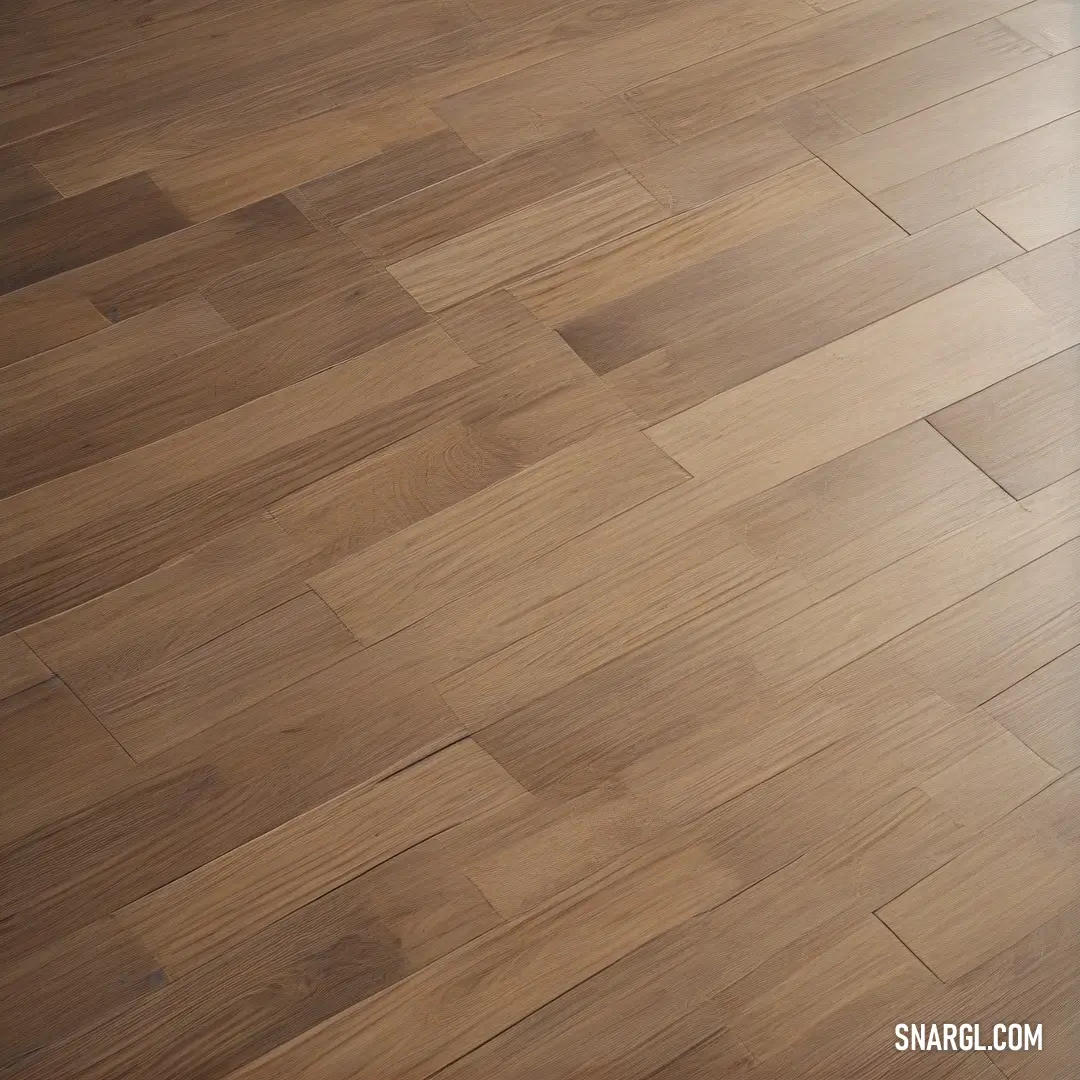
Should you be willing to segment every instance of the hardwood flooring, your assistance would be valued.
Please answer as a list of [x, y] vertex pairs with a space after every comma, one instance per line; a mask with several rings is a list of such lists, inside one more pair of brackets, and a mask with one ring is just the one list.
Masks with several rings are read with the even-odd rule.
[[[803, 1080], [1066, 1080], [1080, 1053], [1080, 7], [1073, 0], [269, 0], [12, 0], [0, 26], [0, 1080]], [[897, 1023], [981, 1023], [984, 1046], [969, 1053], [898, 1053]], [[995, 1023], [1042, 1024], [1043, 1049], [1014, 1052], [990, 1044]]]

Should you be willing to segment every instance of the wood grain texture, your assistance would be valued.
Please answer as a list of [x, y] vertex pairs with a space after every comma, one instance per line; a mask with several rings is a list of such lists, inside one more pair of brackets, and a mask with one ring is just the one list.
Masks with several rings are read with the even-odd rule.
[[1080, 422], [1080, 401], [1077, 397], [1077, 379], [1080, 374], [1080, 352], [1075, 347], [1050, 358], [930, 417], [930, 423], [1014, 497], [1021, 499], [1079, 469], [1080, 453], [1077, 449], [1077, 426]]
[[874, 130], [1045, 59], [1048, 54], [997, 20], [990, 20], [933, 41], [815, 89], [814, 95], [838, 116], [862, 132]]
[[[643, 436], [632, 431], [619, 435], [599, 438], [572, 446], [460, 506], [451, 508], [374, 546], [312, 579], [312, 585], [365, 644], [381, 639], [465, 592], [471, 585], [488, 576], [493, 560], [500, 558], [509, 566], [517, 564], [528, 553], [535, 557], [645, 499], [683, 481], [685, 474]], [[608, 467], [601, 468], [595, 452], [602, 449], [620, 464], [621, 483]], [[539, 520], [520, 520], [511, 511], [523, 502], [541, 510]], [[506, 530], [503, 514], [522, 523], [521, 532]], [[425, 581], [423, 590], [401, 588], [399, 581]]]
[[0, 244], [4, 252], [0, 265], [0, 290], [6, 293], [182, 228], [190, 222], [146, 174], [139, 174], [70, 198], [46, 205], [0, 224]]
[[441, 310], [490, 288], [506, 285], [539, 269], [541, 265], [566, 258], [649, 225], [665, 216], [665, 211], [639, 183], [623, 171], [606, 179], [578, 186], [518, 212], [391, 265], [390, 272], [429, 312]]
[[[1078, 26], [1074, 0], [89, 0], [9, 0], [0, 24], [0, 752], [9, 766], [0, 798], [0, 1076], [5, 1080], [355, 1080], [793, 1080], [1062, 1080], [1080, 1052], [1078, 769], [1080, 462], [1073, 454], [1080, 313]], [[894, 1024], [931, 1020], [1042, 1023], [1043, 1052], [897, 1054]]]
[[1009, 10], [1008, 0], [975, 0], [943, 8], [928, 2], [882, 4], [863, 0], [773, 34], [739, 49], [718, 55], [660, 77], [630, 91], [630, 97], [665, 130], [677, 138], [691, 137], [719, 124], [746, 116], [766, 106]]
[[0, 638], [0, 698], [4, 698], [17, 694], [50, 678], [52, 673], [18, 635], [8, 634]]
[[344, 223], [438, 183], [480, 164], [480, 159], [465, 146], [452, 130], [443, 130], [409, 143], [394, 147], [368, 160], [302, 185], [300, 191], [327, 219], [336, 224]]
[[1073, 769], [1080, 755], [1080, 733], [1076, 721], [1076, 703], [1080, 694], [1080, 650], [1074, 648], [1035, 671], [987, 702], [984, 708], [1049, 763], [1063, 772]]
[[[7, 626], [22, 626], [140, 577], [206, 539], [208, 530], [223, 529], [250, 516], [262, 506], [402, 436], [394, 429], [360, 430], [349, 418], [370, 413], [474, 365], [441, 331], [420, 329], [303, 382], [249, 403], [247, 410], [235, 410], [109, 462], [24, 492], [5, 505], [10, 531], [4, 537], [10, 600], [4, 621]], [[40, 545], [53, 549], [50, 573], [41, 575], [42, 555], [26, 556]], [[264, 471], [254, 464], [277, 453], [289, 468]], [[70, 502], [57, 493], [66, 483], [83, 495]], [[119, 542], [88, 543], [88, 528]], [[274, 414], [290, 414], [294, 422], [283, 429], [271, 421]], [[96, 486], [109, 493], [103, 500], [85, 496]], [[162, 513], [171, 498], [176, 516]], [[88, 581], [87, 568], [92, 564], [98, 577]], [[65, 515], [54, 513], [58, 504], [66, 507]]]
[[390, 262], [414, 255], [504, 217], [541, 200], [592, 180], [597, 180], [616, 171], [619, 164], [601, 141], [590, 133], [552, 140], [479, 166], [418, 192], [409, 193], [381, 208], [377, 207], [346, 222], [345, 232]]
[[0, 150], [0, 215], [0, 220], [17, 216], [56, 201], [60, 198], [60, 194], [17, 149], [11, 147]]

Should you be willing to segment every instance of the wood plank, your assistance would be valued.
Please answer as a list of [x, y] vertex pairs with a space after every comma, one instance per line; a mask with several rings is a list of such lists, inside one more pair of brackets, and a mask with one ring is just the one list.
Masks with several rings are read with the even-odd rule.
[[368, 160], [302, 185], [299, 191], [331, 222], [339, 225], [443, 181], [480, 164], [480, 160], [452, 130], [443, 129], [415, 141], [396, 146]]
[[1080, 131], [1080, 115], [1073, 113], [1060, 119], [984, 149], [877, 193], [874, 201], [909, 231], [917, 231], [969, 209], [983, 205], [1039, 183], [1076, 159], [1076, 140]]
[[860, 1022], [866, 1025], [892, 1017], [936, 984], [933, 976], [891, 932], [872, 915], [844, 915], [812, 931], [768, 959], [766, 963], [725, 990], [716, 1000], [717, 1012], [725, 1017], [726, 1025], [750, 1051], [755, 1061], [764, 1061], [814, 1033], [858, 1003]]
[[0, 1041], [0, 1066], [13, 1066], [20, 1059], [132, 1005], [144, 997], [160, 991], [167, 979], [156, 959], [129, 931], [108, 919], [0, 969], [3, 1025]]
[[1080, 846], [1045, 827], [1054, 800], [1069, 796], [1075, 809], [1075, 780], [1065, 777], [1036, 796], [962, 854], [883, 907], [878, 915], [939, 978], [948, 981], [961, 977], [982, 962], [1015, 943], [1063, 910], [1074, 898]]
[[15, 695], [50, 678], [52, 673], [32, 650], [27, 646], [22, 638], [15, 634], [8, 634], [0, 637], [0, 699]]
[[65, 275], [62, 280], [88, 299], [114, 323], [189, 294], [230, 271], [290, 249], [299, 240], [313, 232], [313, 225], [283, 196], [272, 197], [145, 244]]
[[155, 182], [192, 221], [203, 221], [374, 156], [379, 151], [364, 132], [356, 109], [345, 107], [333, 109], [212, 148], [155, 168], [150, 174]]
[[1080, 108], [1080, 93], [1077, 89], [1080, 58], [1074, 51], [1046, 60], [823, 152], [823, 159], [864, 193], [871, 196], [1062, 118]]
[[629, 167], [629, 171], [664, 205], [674, 212], [687, 210], [780, 172], [809, 159], [811, 154], [778, 124], [752, 118], [716, 129]]
[[1029, 250], [1047, 243], [1080, 228], [1080, 214], [1077, 210], [1077, 200], [1080, 193], [1080, 161], [1053, 171], [1046, 180], [1016, 193], [998, 198], [982, 207], [981, 212], [1007, 234]]
[[494, 809], [521, 794], [521, 788], [475, 744], [468, 740], [459, 742], [372, 786], [364, 785], [347, 791], [126, 906], [116, 919], [131, 928], [174, 977], [193, 970], [307, 904], [442, 831]]
[[949, 405], [1074, 344], [1080, 328], [1050, 319], [997, 271], [989, 271], [903, 310], [826, 347], [807, 354], [650, 428], [650, 437], [694, 475], [723, 475], [732, 503]]
[[1056, 54], [1080, 45], [1080, 25], [1077, 21], [1075, 7], [1071, 0], [1036, 0], [1001, 16], [1001, 21], [1049, 53]]
[[10, 364], [92, 333], [107, 326], [108, 322], [89, 301], [67, 288], [50, 281], [0, 297], [0, 367]]
[[596, 877], [534, 915], [491, 932], [400, 983], [377, 998], [339, 1014], [331, 1023], [300, 1037], [237, 1075], [254, 1077], [290, 1075], [310, 1055], [317, 1055], [326, 1078], [367, 1076], [383, 1078], [430, 1075], [630, 951], [715, 902], [717, 897], [738, 887], [734, 878], [721, 872], [692, 847], [672, 846]]
[[[897, 561], [820, 603], [761, 635], [750, 647], [755, 664], [774, 685], [799, 686], [822, 678], [914, 627], [1075, 538], [1078, 524], [1075, 502], [1075, 485], [1065, 485], [1059, 492], [1050, 487], [1033, 499], [1046, 498], [1042, 505], [1035, 502], [1004, 508]], [[1053, 505], [1059, 498], [1064, 507]]]
[[[681, 340], [711, 336], [711, 344], [727, 353], [730, 346], [721, 329], [738, 314], [807, 276], [818, 276], [884, 246], [903, 235], [890, 220], [854, 192], [824, 209], [719, 254], [600, 307], [586, 315], [559, 326], [560, 334], [595, 371], [604, 374], [625, 363]], [[984, 224], [971, 230], [973, 236], [987, 237], [989, 250], [1016, 250], [1002, 244]]]
[[113, 680], [86, 701], [98, 718], [136, 761], [145, 759], [228, 718], [284, 688], [356, 652], [360, 648], [350, 633], [318, 598], [309, 593], [288, 601], [169, 662], [156, 665], [144, 674], [124, 680]]
[[182, 354], [229, 337], [230, 327], [200, 296], [194, 296], [149, 312], [133, 320], [8, 366], [0, 374], [0, 390], [11, 404], [9, 427], [0, 438], [0, 447], [9, 464], [0, 493], [6, 496], [77, 470], [154, 438], [153, 410], [148, 408], [145, 427], [139, 414], [139, 400], [132, 401], [131, 390], [162, 371], [168, 372]]
[[815, 586], [816, 596], [830, 595], [950, 534], [1012, 504], [1008, 496], [924, 422], [918, 422], [797, 476], [731, 508], [725, 515], [730, 526], [760, 558], [778, 561]]
[[993, 824], [1060, 777], [1060, 772], [1038, 756], [1010, 732], [1004, 730], [1000, 736], [984, 744], [921, 783], [920, 787], [947, 813], [960, 824], [982, 829]]
[[391, 262], [415, 255], [589, 181], [608, 177], [618, 170], [618, 161], [591, 131], [550, 140], [465, 171], [436, 184], [360, 214], [344, 223], [344, 231], [363, 246]]
[[1053, 766], [1063, 772], [1072, 771], [1080, 760], [1080, 734], [1076, 718], [1080, 713], [1080, 649], [1074, 648], [1035, 671], [986, 703], [985, 709]]
[[[446, 1080], [476, 1080], [494, 1075], [519, 1080], [577, 1070], [608, 1080], [652, 1076], [649, 1070], [636, 1070], [654, 1051], [670, 1059], [716, 1031], [724, 1021], [712, 999], [715, 995], [802, 935], [851, 906], [866, 913], [878, 897], [892, 895], [954, 853], [956, 828], [928, 811], [926, 797], [908, 796], [897, 805], [851, 828], [842, 838], [747, 888], [729, 901], [660, 935], [512, 1026], [445, 1070]], [[727, 1075], [705, 1071], [703, 1076]]]
[[886, 3], [863, 0], [779, 31], [743, 47], [666, 74], [630, 91], [629, 97], [675, 139], [689, 138], [716, 126], [752, 114], [762, 108], [1006, 11], [1010, 0], [969, 0], [943, 8], [926, 0]]
[[808, 92], [787, 98], [762, 110], [762, 115], [776, 120], [795, 138], [812, 153], [816, 154], [820, 150], [854, 137], [858, 134], [855, 128], [841, 119], [813, 94]]
[[537, 271], [543, 266], [640, 229], [666, 216], [663, 208], [628, 174], [621, 172], [598, 182], [584, 184], [389, 266], [390, 271], [427, 311], [438, 311], [491, 288], [503, 286]]
[[651, 559], [620, 573], [620, 568], [601, 574], [566, 598], [570, 613], [437, 683], [440, 693], [470, 731], [476, 732], [673, 629], [682, 622], [732, 600], [772, 578], [773, 570], [742, 546], [734, 546], [726, 523], [689, 531], [666, 550], [656, 550]]
[[43, 1051], [12, 1072], [19, 1077], [101, 1077], [152, 1072], [160, 1077], [219, 1077], [384, 989], [421, 967], [497, 925], [500, 920], [462, 873], [407, 854], [382, 865], [293, 912], [227, 952], [89, 1032]]
[[639, 26], [631, 25], [545, 61], [463, 91], [441, 102], [435, 110], [477, 152], [487, 157], [544, 137], [547, 124], [673, 70], [698, 62], [809, 18], [813, 11], [797, 0], [725, 0], [717, 4], [679, 4]]
[[[282, 315], [312, 303], [352, 281], [372, 290], [363, 297], [370, 306], [372, 321], [379, 322], [379, 291], [374, 287], [379, 281], [388, 284], [352, 243], [333, 233], [315, 233], [269, 257], [235, 269], [203, 287], [202, 294], [235, 328], [242, 329], [260, 321]], [[397, 306], [391, 301], [404, 299], [391, 290], [382, 290], [388, 296], [390, 313], [411, 308], [407, 300]], [[413, 328], [405, 322], [405, 329]]]
[[148, 575], [47, 620], [27, 627], [21, 635], [83, 699], [93, 700], [115, 682], [125, 682], [174, 661], [307, 591], [303, 579], [306, 557], [272, 520], [262, 515], [231, 529]]
[[1072, 541], [1059, 547], [910, 630], [885, 646], [883, 656], [913, 672], [943, 697], [965, 707], [976, 707], [1080, 643], [1080, 581], [1075, 573], [1080, 542]]
[[0, 220], [18, 216], [56, 201], [60, 198], [60, 194], [15, 147], [5, 147], [0, 150]]
[[[537, 391], [535, 399], [504, 415], [480, 416], [472, 423], [453, 420], [432, 425], [366, 459], [337, 472], [271, 506], [274, 516], [325, 568], [478, 493], [574, 443], [606, 430], [625, 429], [634, 423], [630, 412], [593, 377], [584, 371], [560, 386]], [[521, 382], [521, 390], [528, 394], [528, 382]], [[526, 359], [535, 354], [526, 348]]]
[[835, 200], [850, 196], [850, 188], [820, 162], [810, 161], [693, 210], [680, 214], [626, 237], [549, 268], [512, 287], [509, 291], [544, 322], [556, 327], [686, 268], [812, 212], [827, 209]]
[[839, 117], [862, 132], [871, 131], [1003, 77], [1045, 59], [1048, 54], [1003, 24], [1003, 20], [990, 20], [932, 41], [817, 88], [813, 94]]
[[[92, 923], [354, 786], [373, 783], [461, 738], [461, 730], [432, 691], [373, 691], [348, 659], [273, 695], [237, 716], [171, 748], [140, 768], [138, 777], [121, 792], [70, 818], [2, 850], [4, 877], [0, 900], [4, 916], [2, 935], [5, 953], [13, 961]], [[358, 707], [366, 718], [363, 726], [354, 723]]]
[[1080, 351], [1074, 347], [1006, 379], [930, 417], [928, 421], [971, 460], [1018, 500], [1080, 469], [1080, 450], [1077, 437], [1080, 430]]
[[130, 758], [71, 691], [58, 679], [53, 678], [5, 699], [0, 705], [0, 737], [5, 760], [19, 763], [19, 769], [5, 782], [0, 809], [0, 844], [8, 845], [118, 792], [134, 779], [137, 770]]
[[186, 226], [190, 222], [146, 174], [138, 174], [67, 199], [46, 205], [0, 224], [0, 246], [4, 253], [0, 261], [0, 291], [5, 293], [133, 247]]
[[1075, 288], [1080, 279], [1080, 233], [1073, 233], [1012, 261], [1002, 272], [1012, 281], [1039, 307], [1056, 318], [1070, 319], [1076, 314]]
[[[686, 475], [636, 431], [618, 435], [602, 435], [565, 449], [518, 475], [408, 528], [312, 578], [312, 585], [366, 645], [394, 633], [489, 578], [497, 561], [509, 567], [547, 551], [645, 499], [680, 483]], [[516, 511], [528, 505], [528, 516]]]
[[[421, 328], [295, 385], [108, 462], [27, 491], [5, 501], [0, 551], [4, 553], [5, 608], [0, 620], [6, 629], [26, 625], [138, 578], [298, 488], [384, 446], [430, 420], [431, 405], [413, 403], [411, 396], [440, 380], [473, 368], [471, 361], [438, 329]], [[386, 407], [397, 400], [405, 403], [386, 416]], [[358, 425], [357, 416], [381, 417]]]
[[[1011, 257], [1019, 249], [979, 215], [973, 212], [914, 237], [905, 237], [846, 260], [841, 227], [804, 248], [807, 258], [838, 250], [811, 273], [791, 274], [783, 262], [767, 274], [751, 274], [748, 290], [713, 302], [713, 319], [694, 313], [674, 329], [679, 335], [684, 326], [692, 332], [605, 374], [605, 382], [647, 422], [659, 421], [899, 310]], [[827, 216], [779, 232], [765, 244], [779, 251], [790, 243], [797, 247], [801, 232], [826, 224]], [[746, 255], [746, 264], [753, 262], [754, 248], [747, 244], [737, 251]], [[883, 236], [881, 219], [877, 219], [877, 236]], [[741, 275], [743, 267], [737, 262], [735, 273]]]

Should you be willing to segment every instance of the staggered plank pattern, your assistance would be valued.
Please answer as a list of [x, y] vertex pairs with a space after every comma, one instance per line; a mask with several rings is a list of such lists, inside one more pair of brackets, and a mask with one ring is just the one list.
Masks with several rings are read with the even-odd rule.
[[[1080, 1057], [1080, 12], [1077, 0], [189, 0], [15, 0], [0, 18], [0, 988], [0, 1080], [837, 1080], [1065, 1080]], [[896, 1023], [1041, 1023], [1043, 1051], [898, 1054]]]

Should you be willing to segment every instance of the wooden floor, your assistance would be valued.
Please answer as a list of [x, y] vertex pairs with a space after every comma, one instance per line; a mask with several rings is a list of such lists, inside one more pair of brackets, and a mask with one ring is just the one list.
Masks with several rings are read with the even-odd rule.
[[[0, 1079], [93, 1080], [789, 1080], [1066, 1080], [1080, 1054], [1080, 12], [1077, 0], [170, 0], [8, 0], [0, 30]], [[1042, 1052], [897, 1053], [895, 1024], [1041, 1023]]]

